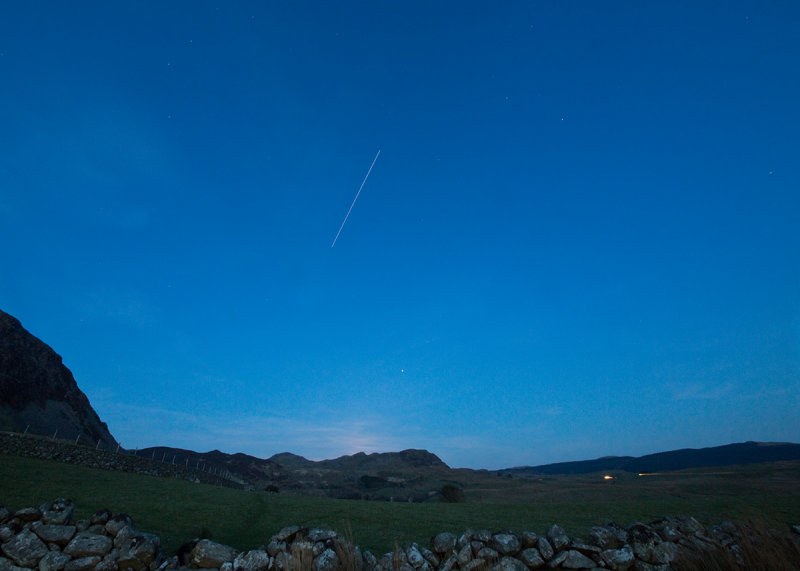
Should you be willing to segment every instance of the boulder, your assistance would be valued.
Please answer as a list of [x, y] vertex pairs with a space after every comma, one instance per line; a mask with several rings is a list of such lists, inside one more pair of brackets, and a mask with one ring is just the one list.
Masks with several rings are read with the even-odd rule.
[[113, 546], [113, 541], [109, 536], [94, 534], [87, 531], [78, 533], [69, 543], [63, 551], [74, 558], [81, 558], [97, 556], [101, 558], [109, 552]]
[[662, 542], [660, 536], [649, 526], [645, 524], [637, 522], [628, 526], [628, 542], [631, 546], [635, 556], [639, 559], [650, 563], [654, 563], [653, 556], [653, 550], [656, 545]]
[[545, 566], [545, 561], [539, 552], [535, 547], [529, 547], [521, 551], [517, 557], [529, 568], [537, 568]]
[[679, 549], [676, 543], [670, 542], [664, 542], [654, 546], [652, 550], [652, 560], [649, 562], [656, 564], [669, 564], [677, 558]]
[[114, 538], [123, 527], [132, 525], [132, 520], [127, 514], [118, 514], [108, 520], [104, 526], [106, 533]]
[[337, 568], [338, 558], [333, 549], [327, 548], [315, 559], [313, 565], [313, 571], [333, 571]]
[[189, 563], [191, 567], [198, 568], [220, 568], [223, 563], [233, 561], [238, 553], [234, 548], [211, 541], [207, 539], [201, 539], [194, 547], [189, 556]]
[[606, 527], [595, 526], [590, 529], [589, 536], [591, 542], [603, 550], [620, 548], [619, 547], [625, 542], [620, 540], [615, 532]]
[[457, 542], [457, 538], [455, 534], [447, 532], [436, 534], [431, 543], [431, 547], [432, 551], [440, 555], [447, 554], [453, 550], [454, 550]]
[[573, 549], [569, 549], [561, 552], [550, 562], [550, 567], [559, 567], [569, 569], [592, 569], [596, 567], [596, 563], [591, 559], [578, 551]]
[[469, 529], [462, 533], [459, 537], [456, 544], [456, 549], [461, 550], [465, 545], [469, 545], [472, 540], [472, 530]]
[[434, 569], [438, 568], [440, 562], [439, 557], [430, 550], [422, 546], [417, 545], [417, 547], [420, 552], [425, 559]]
[[103, 509], [94, 513], [90, 518], [90, 525], [105, 525], [111, 518], [113, 514], [107, 509]]
[[369, 551], [365, 551], [363, 554], [363, 566], [366, 571], [370, 571], [376, 568], [378, 564], [378, 560], [377, 560], [376, 556]]
[[49, 551], [46, 545], [39, 538], [35, 533], [28, 529], [25, 529], [2, 545], [2, 552], [18, 566], [32, 568], [37, 566], [40, 559], [46, 555]]
[[333, 530], [329, 530], [313, 528], [309, 530], [306, 539], [312, 542], [327, 541], [325, 540], [333, 539], [337, 537], [337, 533]]
[[270, 556], [266, 551], [259, 549], [255, 550], [247, 551], [236, 556], [233, 563], [235, 571], [262, 571], [267, 569], [270, 564]]
[[492, 536], [490, 546], [502, 555], [513, 555], [519, 552], [521, 548], [521, 543], [519, 537], [511, 533], [497, 533]]
[[94, 569], [96, 565], [102, 561], [102, 557], [94, 555], [96, 556], [88, 556], [70, 560], [70, 561], [65, 564], [63, 571], [90, 571]]
[[636, 571], [672, 571], [672, 567], [668, 565], [656, 565], [645, 562], [638, 560], [634, 561], [633, 569]]
[[437, 571], [450, 571], [456, 567], [458, 564], [457, 554], [453, 553], [443, 561], [441, 565]]
[[528, 571], [527, 566], [521, 561], [515, 558], [508, 556], [503, 557], [491, 567], [491, 571]]
[[39, 508], [42, 513], [42, 521], [44, 524], [57, 525], [62, 525], [66, 524], [71, 520], [74, 510], [74, 504], [71, 500], [60, 498], [48, 504], [45, 504]]
[[304, 531], [304, 528], [297, 526], [288, 526], [281, 529], [277, 534], [273, 535], [271, 539], [280, 542], [286, 542], [290, 543], [295, 537], [299, 532]]
[[[112, 549], [112, 551], [107, 555], [95, 566], [94, 571], [119, 571], [120, 567], [118, 563], [118, 553], [114, 553], [118, 550]], [[123, 568], [124, 571], [127, 571], [128, 568]]]
[[282, 552], [286, 552], [287, 548], [287, 543], [284, 541], [279, 541], [273, 538], [269, 542], [266, 547], [267, 554], [271, 557], [275, 557]]
[[160, 540], [158, 536], [146, 533], [142, 533], [130, 537], [119, 549], [119, 566], [122, 570], [128, 567], [134, 569], [150, 568], [155, 562], [160, 562], [161, 556], [161, 549]]
[[692, 535], [698, 533], [704, 533], [705, 530], [702, 524], [693, 517], [689, 516], [678, 516], [675, 520], [679, 532], [685, 535]]
[[660, 537], [664, 541], [676, 542], [683, 536], [678, 530], [677, 522], [676, 522], [670, 518], [664, 518], [650, 524], [652, 528]]
[[459, 566], [463, 568], [472, 558], [472, 552], [471, 545], [467, 544], [462, 547], [458, 552], [457, 559]]
[[39, 571], [61, 571], [67, 563], [71, 560], [70, 556], [60, 551], [50, 551], [40, 559], [38, 567]]
[[627, 530], [615, 522], [611, 520], [605, 520], [602, 525], [602, 527], [614, 534], [619, 542], [619, 546], [623, 545], [627, 542], [628, 534]]
[[486, 561], [482, 559], [471, 559], [466, 565], [461, 568], [461, 571], [477, 571], [485, 569]]
[[114, 547], [121, 548], [126, 545], [129, 541], [139, 533], [132, 525], [125, 525], [119, 529], [113, 541]]
[[40, 522], [36, 522], [32, 525], [32, 529], [40, 539], [48, 543], [53, 543], [63, 547], [67, 545], [72, 540], [76, 533], [76, 527], [72, 525], [62, 525], [44, 524]]
[[8, 525], [0, 525], [0, 543], [4, 543], [8, 541], [14, 537], [15, 531]]
[[406, 552], [408, 562], [412, 567], [416, 569], [420, 567], [425, 563], [425, 559], [421, 552], [416, 544], [412, 543], [409, 547]]
[[484, 543], [488, 543], [491, 539], [492, 534], [489, 530], [484, 529], [476, 531], [473, 535], [473, 539]]
[[588, 557], [592, 558], [600, 554], [602, 550], [596, 546], [587, 544], [577, 539], [573, 539], [570, 544], [570, 549], [578, 551]]
[[628, 569], [634, 564], [634, 554], [632, 548], [628, 544], [619, 549], [612, 549], [604, 550], [601, 554], [603, 560], [609, 569], [623, 571]]
[[29, 569], [17, 566], [10, 560], [4, 557], [0, 557], [0, 571], [27, 571]]
[[0, 506], [0, 524], [7, 523], [5, 522], [11, 518], [11, 512], [6, 508], [2, 506]]
[[570, 540], [564, 529], [554, 523], [547, 531], [547, 538], [555, 551], [558, 552], [568, 546]]
[[489, 547], [483, 547], [476, 552], [476, 557], [482, 559], [486, 561], [495, 561], [500, 558], [499, 553], [495, 550]]
[[544, 537], [540, 537], [538, 543], [538, 549], [541, 555], [546, 561], [550, 561], [554, 557], [555, 551], [549, 541], [549, 540]]

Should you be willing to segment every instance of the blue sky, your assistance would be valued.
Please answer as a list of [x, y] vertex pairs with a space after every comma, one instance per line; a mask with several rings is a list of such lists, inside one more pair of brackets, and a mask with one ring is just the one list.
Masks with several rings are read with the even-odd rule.
[[[114, 435], [128, 448], [162, 445], [269, 456], [286, 450], [318, 460], [363, 451], [427, 448], [455, 467], [495, 468], [759, 440], [800, 441], [800, 39], [800, 6], [795, 2], [204, 2], [6, 2], [0, 9], [0, 306], [57, 351]], [[336, 244], [330, 245], [378, 149], [382, 152]]]

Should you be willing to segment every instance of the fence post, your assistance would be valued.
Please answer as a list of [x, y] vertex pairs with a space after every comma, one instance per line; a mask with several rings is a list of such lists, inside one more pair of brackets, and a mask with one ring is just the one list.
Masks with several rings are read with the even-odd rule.
[[121, 444], [120, 445], [119, 441], [116, 449], [116, 452], [118, 455], [119, 451]]
[[26, 436], [30, 426], [30, 425], [29, 423], [26, 427], [25, 432], [24, 430], [23, 436]]
[[55, 430], [57, 431], [55, 431], [53, 436], [52, 439], [54, 441], [58, 432], [58, 429]]
[[76, 438], [75, 443], [75, 445], [77, 445], [80, 437], [80, 435], [81, 437], [80, 432]]
[[96, 450], [98, 450], [100, 445], [101, 440], [99, 439], [98, 438], [97, 447], [96, 445]]

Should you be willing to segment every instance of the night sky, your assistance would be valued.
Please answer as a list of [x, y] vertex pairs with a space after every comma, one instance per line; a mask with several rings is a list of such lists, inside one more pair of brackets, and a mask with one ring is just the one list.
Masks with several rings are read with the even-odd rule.
[[[0, 306], [57, 351], [113, 434], [128, 448], [162, 445], [267, 456], [287, 450], [317, 460], [351, 453], [426, 448], [454, 467], [497, 468], [740, 442], [800, 440], [800, 2], [666, 2], [387, 2], [29, 1], [0, 4]], [[336, 243], [330, 246], [378, 150], [380, 155]]]

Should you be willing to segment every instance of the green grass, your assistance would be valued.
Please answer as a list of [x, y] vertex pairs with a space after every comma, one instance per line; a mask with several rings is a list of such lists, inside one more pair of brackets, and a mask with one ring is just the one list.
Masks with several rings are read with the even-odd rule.
[[137, 528], [159, 534], [167, 552], [174, 552], [181, 543], [208, 528], [214, 540], [246, 550], [266, 544], [270, 536], [286, 525], [321, 526], [344, 532], [350, 528], [356, 544], [379, 555], [411, 541], [427, 544], [431, 536], [442, 531], [462, 532], [465, 528], [544, 532], [551, 523], [558, 523], [571, 534], [586, 537], [590, 527], [610, 518], [625, 526], [632, 521], [647, 521], [666, 515], [689, 514], [708, 524], [727, 519], [766, 518], [783, 523], [800, 523], [800, 469], [796, 466], [771, 472], [745, 467], [730, 477], [708, 474], [645, 479], [622, 474], [614, 483], [602, 482], [597, 475], [553, 477], [542, 480], [506, 479], [476, 480], [467, 486], [467, 502], [458, 504], [436, 503], [416, 504], [323, 499], [227, 489], [178, 480], [99, 470], [29, 458], [1, 455], [0, 460], [0, 503], [11, 509], [37, 505], [61, 496], [75, 500], [78, 519], [103, 508], [131, 515]]

